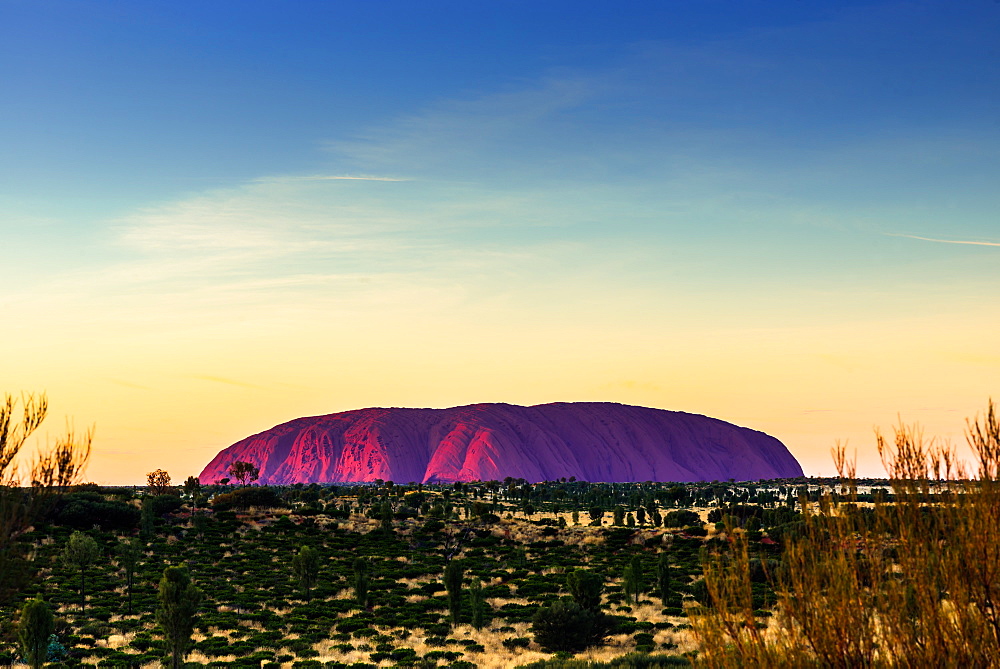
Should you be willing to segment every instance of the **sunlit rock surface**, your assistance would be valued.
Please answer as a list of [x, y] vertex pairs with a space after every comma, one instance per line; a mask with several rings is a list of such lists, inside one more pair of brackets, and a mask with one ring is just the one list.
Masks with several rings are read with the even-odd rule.
[[766, 434], [700, 415], [612, 403], [554, 403], [527, 407], [507, 404], [481, 404], [443, 409], [371, 408], [293, 420], [249, 437], [221, 451], [199, 475], [204, 484], [224, 478], [232, 461], [249, 461], [261, 469], [259, 483], [365, 482], [379, 479], [401, 483], [502, 480], [508, 476], [534, 482], [570, 477], [597, 482], [751, 480], [802, 476], [801, 466], [780, 441]]

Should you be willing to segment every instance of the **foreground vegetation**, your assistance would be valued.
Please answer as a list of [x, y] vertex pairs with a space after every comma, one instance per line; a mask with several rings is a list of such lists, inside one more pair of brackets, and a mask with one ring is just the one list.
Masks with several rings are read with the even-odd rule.
[[[701, 572], [701, 551], [709, 539], [700, 515], [688, 510], [691, 504], [756, 499], [755, 494], [729, 486], [605, 485], [571, 482], [532, 485], [512, 482], [438, 486], [397, 485], [207, 488], [149, 496], [132, 490], [81, 486], [63, 497], [24, 537], [40, 577], [23, 591], [20, 600], [40, 595], [57, 610], [56, 640], [66, 651], [52, 658], [69, 664], [138, 665], [157, 662], [169, 651], [162, 624], [157, 624], [158, 588], [166, 565], [185, 566], [203, 594], [188, 661], [206, 664], [329, 666], [401, 665], [406, 666], [509, 666], [551, 658], [554, 651], [578, 652], [593, 644], [585, 657], [604, 660], [636, 651], [678, 655], [693, 648], [682, 604]], [[567, 582], [583, 566], [592, 579], [577, 590], [584, 607], [567, 609], [560, 598], [573, 598]], [[796, 516], [773, 492], [761, 493], [762, 510], [784, 521]], [[8, 662], [19, 652], [13, 643], [17, 600], [5, 611]], [[551, 639], [539, 644], [533, 627], [540, 609], [550, 612]], [[75, 560], [83, 535], [95, 544], [99, 557]], [[589, 614], [594, 625], [577, 639], [571, 635]], [[141, 546], [137, 556], [129, 554], [137, 539]], [[612, 525], [618, 505], [621, 526]], [[694, 526], [665, 528], [663, 522]]]
[[175, 488], [165, 471], [152, 472], [145, 490], [78, 485], [39, 510], [16, 543], [26, 577], [0, 607], [0, 663], [119, 666], [199, 665], [250, 667], [494, 667], [826, 666], [1000, 666], [1000, 546], [992, 531], [1000, 520], [1000, 425], [991, 404], [986, 416], [968, 426], [979, 469], [968, 476], [952, 452], [925, 442], [914, 428], [899, 427], [892, 439], [879, 440], [891, 479], [859, 482], [841, 451], [836, 455], [842, 478], [749, 483], [605, 484], [563, 480], [532, 485], [520, 480], [447, 485], [253, 486], [253, 467], [233, 468], [240, 485], [200, 486], [194, 478]]
[[968, 424], [967, 438], [975, 456], [975, 471], [968, 472], [949, 445], [925, 440], [918, 428], [900, 425], [891, 440], [878, 435], [879, 449], [891, 478], [893, 498], [868, 505], [859, 504], [853, 484], [853, 466], [839, 449], [834, 455], [848, 489], [846, 496], [824, 494], [805, 506], [803, 532], [787, 541], [779, 561], [764, 576], [778, 591], [772, 624], [760, 624], [747, 587], [754, 580], [753, 549], [738, 533], [730, 549], [708, 557], [705, 578], [712, 605], [689, 611], [701, 642], [700, 662], [713, 667], [1000, 667], [1000, 542], [996, 530], [1000, 521], [1000, 421], [991, 402], [984, 417]]

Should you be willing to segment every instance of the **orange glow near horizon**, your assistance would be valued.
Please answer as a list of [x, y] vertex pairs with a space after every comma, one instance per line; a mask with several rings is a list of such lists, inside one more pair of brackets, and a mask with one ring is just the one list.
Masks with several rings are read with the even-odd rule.
[[[8, 369], [7, 384], [48, 392], [51, 404], [50, 418], [41, 432], [58, 435], [63, 415], [72, 416], [76, 427], [96, 426], [95, 448], [86, 478], [105, 484], [142, 484], [148, 471], [163, 467], [177, 480], [197, 474], [219, 450], [243, 438], [293, 418], [374, 406], [442, 407], [483, 402], [504, 402], [527, 405], [559, 401], [610, 401], [704, 414], [768, 433], [784, 441], [808, 475], [834, 475], [829, 449], [839, 440], [856, 451], [861, 475], [882, 476], [872, 430], [889, 431], [898, 420], [921, 423], [928, 437], [939, 437], [963, 447], [965, 419], [984, 409], [1000, 364], [965, 352], [990, 350], [988, 322], [970, 323], [958, 338], [952, 328], [934, 327], [934, 318], [891, 324], [900, 330], [846, 327], [832, 332], [801, 330], [753, 330], [662, 332], [657, 328], [596, 331], [585, 339], [558, 328], [519, 333], [512, 328], [499, 332], [459, 322], [440, 324], [447, 336], [431, 330], [400, 332], [385, 324], [367, 323], [377, 334], [367, 337], [326, 324], [298, 337], [274, 332], [255, 338], [176, 341], [152, 355], [93, 346], [69, 374], [70, 361], [49, 355], [46, 375], [26, 360]], [[919, 332], [921, 336], [907, 341], [898, 332]]]

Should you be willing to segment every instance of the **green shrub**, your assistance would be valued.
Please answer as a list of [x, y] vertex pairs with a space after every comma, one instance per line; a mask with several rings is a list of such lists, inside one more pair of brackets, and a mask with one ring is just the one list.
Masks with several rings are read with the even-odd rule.
[[154, 516], [162, 516], [177, 510], [183, 506], [183, 502], [178, 495], [164, 494], [162, 495], [157, 495], [148, 499], [145, 503], [149, 505], [151, 512]]
[[106, 501], [102, 495], [92, 492], [83, 492], [66, 495], [60, 502], [53, 513], [55, 522], [68, 527], [88, 530], [96, 525], [105, 530], [129, 530], [138, 527], [140, 512], [137, 508], [121, 501]]
[[609, 625], [606, 616], [600, 612], [582, 608], [573, 601], [559, 600], [551, 605], [540, 608], [532, 618], [532, 630], [535, 640], [542, 648], [554, 651], [577, 651], [599, 643], [607, 633]]
[[392, 660], [398, 663], [405, 662], [413, 662], [418, 658], [416, 651], [410, 648], [398, 648], [390, 652], [390, 656]]
[[235, 509], [243, 510], [252, 507], [272, 508], [285, 506], [272, 487], [253, 486], [239, 489], [232, 492], [217, 495], [212, 501], [213, 510], [220, 511]]
[[527, 648], [530, 644], [530, 639], [527, 637], [513, 637], [504, 640], [501, 642], [503, 646], [509, 650], [513, 650], [517, 648]]

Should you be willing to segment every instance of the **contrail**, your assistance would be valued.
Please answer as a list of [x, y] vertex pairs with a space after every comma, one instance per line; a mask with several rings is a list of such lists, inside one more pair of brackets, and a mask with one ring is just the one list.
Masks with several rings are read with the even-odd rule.
[[973, 241], [965, 240], [952, 240], [932, 238], [906, 234], [888, 233], [882, 233], [888, 236], [901, 237], [925, 241], [942, 243], [966, 245], [985, 246], [1000, 247], [1000, 243], [996, 242]]

